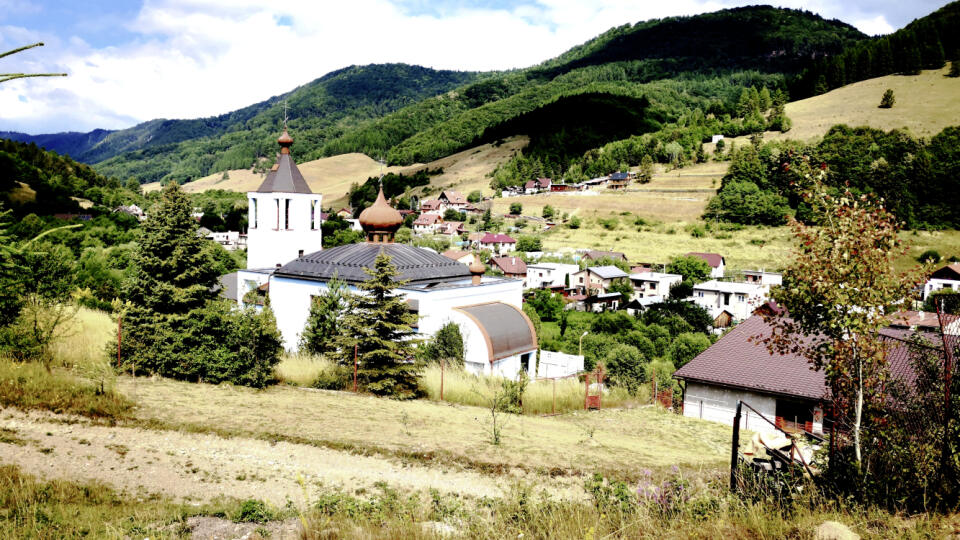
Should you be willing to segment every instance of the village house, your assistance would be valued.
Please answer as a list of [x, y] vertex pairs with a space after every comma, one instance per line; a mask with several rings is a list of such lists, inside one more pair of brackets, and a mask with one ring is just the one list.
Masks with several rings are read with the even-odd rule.
[[489, 262], [492, 267], [501, 271], [505, 277], [514, 279], [525, 280], [527, 276], [528, 268], [524, 260], [518, 257], [503, 256], [503, 257], [492, 257]]
[[724, 278], [725, 260], [722, 255], [715, 253], [708, 253], [690, 252], [685, 255], [691, 257], [698, 257], [703, 259], [707, 262], [711, 269], [709, 277], [714, 278]]
[[437, 234], [449, 236], [460, 236], [466, 232], [463, 222], [457, 221], [451, 221], [440, 223], [437, 229]]
[[458, 211], [464, 211], [469, 204], [465, 196], [459, 192], [450, 190], [445, 190], [440, 193], [437, 199], [439, 203], [439, 209], [442, 213], [448, 209], [452, 209]]
[[607, 189], [622, 190], [626, 189], [630, 179], [630, 175], [626, 172], [617, 172], [610, 175], [607, 184]]
[[782, 284], [782, 274], [773, 272], [768, 272], [761, 270], [746, 270], [742, 271], [744, 282], [766, 286], [777, 286]]
[[[756, 336], [770, 336], [771, 329], [761, 316], [752, 316], [736, 327], [702, 353], [676, 371], [673, 376], [682, 382], [683, 396], [683, 415], [732, 425], [737, 401], [743, 401], [771, 420], [788, 427], [797, 427], [816, 433], [823, 433], [824, 404], [829, 401], [823, 371], [813, 371], [806, 359], [797, 354], [771, 354], [763, 345], [750, 341]], [[746, 409], [741, 421], [741, 428], [756, 431], [774, 431], [774, 427]]]
[[939, 290], [948, 288], [954, 291], [960, 291], [960, 263], [952, 263], [933, 272], [924, 286], [923, 291], [923, 299], [926, 300], [929, 295], [934, 292]]
[[618, 279], [628, 279], [629, 275], [620, 269], [614, 266], [598, 266], [596, 267], [589, 267], [572, 275], [571, 280], [571, 286], [579, 289], [586, 295], [591, 296], [605, 294], [614, 281]]
[[[366, 236], [366, 242], [322, 249], [319, 229], [314, 235], [313, 222], [300, 215], [295, 204], [277, 220], [269, 211], [276, 206], [285, 211], [286, 203], [274, 204], [274, 200], [320, 199], [320, 194], [311, 193], [288, 155], [292, 140], [285, 131], [278, 141], [282, 148], [279, 166], [269, 174], [258, 190], [247, 195], [258, 203], [251, 206], [251, 230], [249, 250], [260, 259], [272, 261], [281, 256], [288, 258], [273, 264], [237, 271], [235, 288], [229, 283], [222, 287], [236, 295], [232, 299], [242, 306], [244, 294], [252, 290], [268, 292], [284, 347], [291, 352], [297, 348], [314, 298], [326, 292], [330, 279], [344, 280], [351, 292], [363, 294], [358, 287], [370, 277], [367, 272], [380, 254], [390, 255], [399, 273], [398, 280], [406, 282], [393, 292], [404, 297], [410, 310], [417, 315], [416, 331], [424, 338], [428, 338], [449, 322], [459, 325], [465, 344], [465, 367], [469, 373], [514, 377], [522, 370], [534, 369], [538, 344], [537, 336], [532, 323], [522, 310], [522, 281], [483, 275], [486, 269], [478, 260], [468, 266], [429, 250], [394, 242], [394, 234], [403, 222], [402, 216], [388, 204], [381, 189], [375, 202], [360, 214], [359, 221]], [[305, 237], [317, 243], [312, 251], [300, 252], [299, 233], [310, 233]], [[281, 225], [289, 221], [288, 228], [271, 227], [278, 220]]]
[[579, 266], [575, 264], [553, 263], [546, 263], [527, 264], [527, 278], [524, 286], [529, 289], [534, 288], [554, 288], [558, 287], [569, 288], [572, 284], [572, 279], [570, 276], [580, 271]]
[[434, 199], [420, 202], [420, 209], [421, 215], [431, 214], [442, 215], [443, 211], [440, 208], [440, 201]]
[[488, 250], [497, 255], [501, 255], [513, 251], [516, 244], [516, 240], [505, 234], [487, 232], [483, 234], [478, 241], [479, 248]]
[[536, 179], [527, 181], [524, 185], [524, 193], [529, 195], [531, 194], [535, 194], [551, 190], [551, 178], [538, 178]]
[[416, 234], [436, 234], [443, 222], [442, 217], [437, 214], [425, 214], [420, 215], [413, 223], [413, 229]]
[[348, 207], [343, 207], [337, 211], [335, 214], [344, 219], [351, 219], [353, 216], [353, 209]]
[[706, 282], [694, 285], [692, 299], [694, 303], [706, 309], [715, 322], [714, 327], [722, 328], [741, 321], [749, 317], [755, 309], [766, 301], [768, 288], [756, 284], [732, 282], [723, 282], [716, 280], [711, 280]]
[[139, 220], [142, 221], [146, 219], [146, 214], [137, 204], [132, 204], [127, 206], [123, 205], [119, 206], [114, 209], [114, 212], [124, 213], [135, 217]]
[[442, 253], [443, 256], [469, 266], [479, 259], [476, 254], [470, 251], [454, 250], [449, 250]]
[[619, 306], [624, 300], [620, 293], [602, 293], [591, 295], [583, 299], [581, 303], [584, 311], [588, 311], [597, 313], [610, 310], [617, 310]]
[[579, 183], [552, 183], [550, 187], [550, 192], [571, 192], [580, 191], [583, 189], [583, 185]]
[[246, 236], [239, 233], [239, 231], [214, 232], [210, 231], [205, 234], [205, 238], [216, 242], [222, 246], [227, 250], [233, 250], [242, 249], [246, 244]]
[[591, 250], [587, 250], [583, 255], [583, 259], [591, 261], [597, 261], [603, 259], [610, 259], [616, 261], [620, 261], [627, 262], [627, 258], [625, 254], [621, 252]]
[[[831, 395], [823, 371], [814, 371], [806, 358], [797, 353], [772, 353], [760, 342], [771, 335], [772, 327], [759, 315], [754, 315], [744, 321], [695, 358], [674, 373], [674, 378], [680, 380], [683, 393], [683, 415], [732, 425], [737, 402], [741, 401], [748, 404], [782, 429], [823, 433], [825, 405], [829, 404]], [[879, 332], [888, 344], [887, 360], [891, 376], [908, 384], [915, 378], [910, 357], [912, 330], [886, 328]], [[740, 428], [755, 431], [773, 431], [774, 427], [744, 407]]]
[[629, 276], [634, 286], [635, 292], [633, 297], [638, 299], [645, 298], [664, 298], [668, 297], [672, 286], [681, 282], [683, 278], [681, 275], [648, 271], [649, 272], [633, 273]]

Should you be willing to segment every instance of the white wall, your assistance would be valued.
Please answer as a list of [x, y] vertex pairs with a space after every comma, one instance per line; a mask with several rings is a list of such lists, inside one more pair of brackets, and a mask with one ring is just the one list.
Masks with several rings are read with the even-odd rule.
[[923, 297], [925, 301], [931, 292], [946, 288], [956, 290], [960, 289], [960, 281], [935, 278], [928, 280], [924, 287], [924, 292]]
[[[720, 387], [688, 382], [686, 386], [683, 414], [688, 417], [704, 419], [732, 426], [738, 400], [745, 402], [765, 416], [771, 421], [775, 423], [776, 411], [776, 398], [770, 396], [742, 390], [736, 390]], [[741, 429], [748, 429], [756, 432], [763, 431], [776, 431], [775, 428], [744, 406], [741, 417]]]
[[[277, 323], [278, 328], [282, 335], [285, 348], [290, 351], [296, 350], [299, 346], [300, 336], [306, 324], [309, 314], [311, 296], [317, 296], [324, 293], [327, 288], [326, 283], [322, 282], [294, 279], [276, 276], [272, 276], [270, 280], [270, 301]], [[357, 292], [356, 286], [347, 286], [351, 292]]]
[[[272, 268], [289, 262], [297, 258], [301, 249], [305, 255], [322, 249], [322, 233], [320, 227], [322, 194], [274, 193], [249, 192], [248, 196], [249, 210], [247, 248], [247, 268]], [[284, 231], [286, 206], [284, 201], [289, 199], [289, 229]], [[311, 222], [311, 204], [313, 204], [313, 219]]]
[[514, 379], [521, 370], [527, 371], [528, 366], [523, 365], [522, 358], [525, 353], [529, 353], [535, 365], [536, 349], [521, 352], [512, 356], [496, 360], [491, 366], [490, 359], [490, 352], [484, 334], [474, 321], [464, 313], [456, 311], [449, 311], [443, 318], [440, 326], [452, 322], [458, 325], [464, 341], [465, 365], [465, 371], [476, 375], [499, 376]]

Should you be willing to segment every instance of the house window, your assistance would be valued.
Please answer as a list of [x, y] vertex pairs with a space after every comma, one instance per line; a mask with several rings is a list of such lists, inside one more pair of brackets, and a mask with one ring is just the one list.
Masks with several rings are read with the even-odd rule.
[[737, 302], [744, 302], [745, 299], [745, 295], [741, 294], [737, 294]]
[[703, 298], [704, 296], [704, 292], [702, 291], [697, 291], [697, 295], [699, 298]]
[[656, 289], [656, 284], [652, 282], [650, 283], [649, 284], [649, 290], [653, 291], [654, 290]]
[[284, 220], [284, 228], [288, 230], [290, 229], [290, 207], [291, 199], [285, 199]]

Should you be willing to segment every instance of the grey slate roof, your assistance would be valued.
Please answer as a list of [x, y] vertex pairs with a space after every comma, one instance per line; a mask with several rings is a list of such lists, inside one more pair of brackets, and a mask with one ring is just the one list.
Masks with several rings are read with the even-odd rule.
[[274, 275], [284, 277], [321, 281], [327, 281], [336, 274], [340, 279], [353, 284], [366, 281], [371, 277], [363, 269], [374, 267], [375, 259], [381, 251], [392, 258], [392, 263], [399, 272], [398, 278], [411, 284], [449, 281], [467, 278], [471, 276], [468, 266], [428, 250], [403, 244], [356, 243], [336, 247], [308, 254], [298, 258], [277, 269]]
[[293, 193], [312, 194], [312, 191], [303, 177], [289, 153], [281, 153], [276, 166], [269, 171], [265, 179], [256, 191], [260, 193], [272, 193], [276, 192], [285, 193]]
[[219, 295], [224, 298], [234, 301], [238, 300], [238, 272], [233, 272], [220, 276], [219, 281]]
[[485, 304], [456, 308], [454, 309], [465, 313], [478, 324], [488, 339], [491, 346], [491, 361], [508, 357], [519, 353], [537, 350], [537, 339], [534, 331], [522, 311], [511, 305], [500, 302], [492, 302]]

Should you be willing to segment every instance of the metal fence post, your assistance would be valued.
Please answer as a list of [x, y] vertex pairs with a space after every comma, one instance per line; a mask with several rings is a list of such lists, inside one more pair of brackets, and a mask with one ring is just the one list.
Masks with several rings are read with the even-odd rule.
[[738, 400], [733, 424], [733, 428], [731, 456], [730, 488], [732, 492], [737, 492], [737, 480], [736, 478], [739, 460], [739, 437], [742, 403], [740, 400]]

